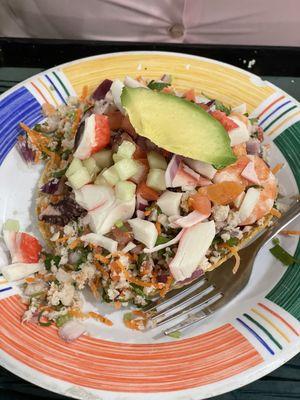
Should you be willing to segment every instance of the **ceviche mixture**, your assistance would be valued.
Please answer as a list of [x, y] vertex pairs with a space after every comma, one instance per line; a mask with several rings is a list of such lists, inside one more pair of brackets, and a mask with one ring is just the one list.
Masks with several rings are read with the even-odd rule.
[[107, 325], [113, 325], [109, 319], [93, 311], [82, 312], [82, 289], [89, 288], [96, 300], [112, 304], [117, 309], [131, 305], [136, 305], [134, 310], [125, 314], [124, 322], [128, 328], [141, 330], [146, 327], [147, 319], [142, 309], [156, 296], [163, 297], [175, 285], [187, 283], [221, 264], [229, 254], [235, 257], [234, 274], [239, 266], [238, 249], [243, 241], [253, 233], [270, 223], [272, 216], [281, 216], [275, 205], [277, 194], [277, 182], [274, 175], [280, 167], [271, 170], [268, 164], [268, 145], [263, 145], [263, 132], [255, 118], [249, 118], [245, 104], [232, 108], [204, 95], [197, 96], [193, 89], [181, 94], [172, 86], [171, 77], [165, 74], [161, 79], [148, 81], [142, 77], [111, 81], [106, 78], [90, 96], [86, 86], [79, 98], [72, 97], [57, 109], [49, 104], [43, 106], [45, 120], [31, 129], [21, 122], [25, 134], [19, 137], [18, 147], [24, 159], [29, 163], [46, 162], [37, 192], [36, 208], [43, 245], [32, 235], [20, 231], [16, 223], [9, 220], [4, 227], [4, 239], [12, 257], [12, 264], [2, 269], [3, 275], [10, 281], [23, 279], [23, 301], [28, 307], [22, 322], [44, 325], [56, 324], [60, 336], [67, 341], [74, 340], [85, 332], [84, 319], [93, 318]]

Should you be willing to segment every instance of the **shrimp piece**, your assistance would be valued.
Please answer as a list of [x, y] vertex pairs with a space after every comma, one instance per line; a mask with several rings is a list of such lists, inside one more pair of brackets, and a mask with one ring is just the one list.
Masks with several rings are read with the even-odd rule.
[[228, 166], [218, 171], [214, 177], [213, 180], [214, 183], [219, 183], [227, 181], [235, 182], [247, 187], [248, 181], [240, 175], [249, 162], [249, 160], [248, 156], [244, 155], [241, 156], [238, 159], [235, 163]]
[[277, 181], [274, 175], [269, 168], [261, 158], [257, 156], [248, 156], [254, 163], [255, 171], [260, 182], [260, 185], [262, 188], [259, 198], [250, 216], [243, 221], [240, 222], [240, 225], [250, 225], [254, 223], [261, 218], [268, 214], [271, 210], [274, 204], [278, 191], [277, 185]]
[[249, 225], [254, 223], [259, 219], [269, 213], [277, 196], [277, 182], [275, 177], [268, 166], [266, 164], [260, 157], [253, 155], [243, 155], [238, 158], [237, 162], [218, 171], [213, 179], [214, 183], [219, 183], [229, 181], [237, 182], [246, 188], [254, 184], [242, 176], [241, 175], [243, 171], [249, 162], [253, 161], [256, 175], [259, 181], [259, 185], [262, 189], [257, 203], [254, 208], [250, 216], [244, 220], [240, 222], [240, 225]]

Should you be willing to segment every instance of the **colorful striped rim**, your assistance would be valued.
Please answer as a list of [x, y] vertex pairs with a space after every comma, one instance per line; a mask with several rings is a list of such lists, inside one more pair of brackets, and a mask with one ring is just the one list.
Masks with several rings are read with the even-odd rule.
[[[207, 386], [206, 392], [201, 392], [204, 397], [210, 395], [214, 383], [226, 381], [237, 375], [241, 376], [257, 367], [257, 374], [249, 373], [242, 382], [246, 383], [268, 370], [268, 357], [274, 358], [284, 352], [291, 354], [290, 346], [299, 347], [300, 291], [300, 269], [292, 265], [268, 296], [236, 318], [232, 324], [228, 323], [203, 334], [177, 342], [141, 345], [111, 342], [84, 336], [78, 342], [66, 345], [58, 339], [55, 328], [46, 329], [32, 325], [20, 325], [20, 318], [24, 309], [14, 288], [0, 278], [0, 307], [4, 322], [0, 328], [1, 348], [9, 355], [34, 371], [39, 371], [48, 376], [83, 387], [115, 392], [147, 393], [174, 392]], [[197, 90], [234, 106], [246, 101], [252, 117], [258, 117], [259, 123], [272, 138], [288, 162], [299, 187], [300, 177], [298, 157], [300, 150], [300, 110], [295, 100], [271, 85], [248, 73], [221, 63], [196, 57], [162, 53], [128, 53], [96, 57], [71, 63], [31, 78], [21, 86], [5, 94], [0, 102], [0, 164], [13, 146], [20, 131], [18, 124], [20, 120], [31, 126], [43, 119], [39, 106], [46, 101], [55, 106], [66, 103], [68, 96], [79, 94], [86, 83], [91, 91], [104, 77], [119, 78], [125, 75], [140, 75], [157, 78], [167, 71], [174, 76], [174, 85], [183, 91], [192, 85]], [[220, 388], [218, 393], [232, 389]], [[77, 397], [85, 396], [78, 392]]]

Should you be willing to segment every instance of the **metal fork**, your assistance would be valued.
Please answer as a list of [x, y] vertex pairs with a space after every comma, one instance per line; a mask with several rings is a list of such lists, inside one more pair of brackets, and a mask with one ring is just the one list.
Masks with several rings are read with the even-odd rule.
[[234, 276], [232, 272], [233, 264], [233, 258], [228, 259], [221, 267], [207, 273], [190, 284], [181, 288], [174, 289], [168, 293], [163, 299], [158, 299], [143, 309], [149, 317], [149, 322], [152, 327], [156, 327], [176, 319], [186, 316], [185, 318], [171, 327], [164, 330], [163, 334], [168, 335], [181, 331], [193, 325], [206, 318], [233, 299], [246, 285], [250, 278], [256, 256], [263, 246], [273, 239], [276, 235], [298, 216], [300, 215], [300, 200], [292, 205], [288, 211], [269, 228], [251, 243], [239, 251], [240, 261], [240, 265], [237, 272]]

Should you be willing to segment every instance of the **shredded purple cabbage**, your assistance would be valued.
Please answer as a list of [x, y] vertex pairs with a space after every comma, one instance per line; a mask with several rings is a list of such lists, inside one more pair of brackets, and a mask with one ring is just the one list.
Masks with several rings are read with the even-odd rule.
[[104, 99], [111, 86], [113, 82], [111, 80], [107, 79], [106, 79], [96, 88], [97, 89], [93, 92], [92, 97], [94, 100], [100, 100]]
[[[66, 197], [58, 202], [47, 207], [50, 208], [50, 212], [40, 214], [40, 220], [44, 221], [48, 223], [56, 225], [63, 226], [67, 225], [69, 222], [87, 214], [87, 211], [77, 204], [74, 199], [70, 197]], [[51, 209], [53, 209], [53, 213], [51, 213]]]
[[53, 178], [41, 187], [40, 189], [43, 193], [52, 194], [56, 194], [59, 188], [60, 181], [61, 180], [57, 178]]

